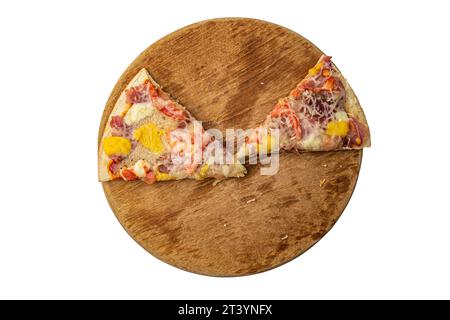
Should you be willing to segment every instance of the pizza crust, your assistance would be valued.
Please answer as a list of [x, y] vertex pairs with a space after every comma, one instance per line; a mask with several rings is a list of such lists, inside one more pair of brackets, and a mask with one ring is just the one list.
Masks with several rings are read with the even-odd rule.
[[339, 78], [344, 86], [346, 97], [344, 105], [344, 108], [346, 112], [354, 117], [359, 123], [363, 124], [366, 128], [366, 132], [367, 136], [364, 137], [364, 142], [361, 148], [370, 147], [371, 143], [370, 132], [367, 120], [358, 99], [355, 94], [353, 90], [350, 86], [348, 82], [345, 78], [337, 69], [333, 64], [335, 76]]

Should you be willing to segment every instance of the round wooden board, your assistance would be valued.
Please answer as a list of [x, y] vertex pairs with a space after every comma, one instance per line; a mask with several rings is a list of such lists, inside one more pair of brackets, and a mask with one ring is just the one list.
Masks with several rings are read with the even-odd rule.
[[[259, 166], [246, 167], [250, 170], [245, 178], [225, 180], [214, 186], [212, 180], [197, 181], [187, 180], [158, 183], [150, 185], [140, 182], [115, 181], [103, 183], [104, 192], [113, 211], [124, 228], [139, 244], [156, 257], [178, 268], [201, 274], [219, 276], [232, 276], [253, 274], [276, 267], [302, 254], [330, 230], [343, 211], [350, 198], [356, 183], [363, 151], [340, 151], [336, 152], [298, 154], [285, 152], [280, 155], [280, 170], [275, 176], [260, 176]], [[173, 96], [189, 109], [196, 118], [203, 121], [206, 128], [249, 128], [259, 124], [281, 96], [286, 96], [305, 75], [323, 53], [303, 37], [283, 27], [259, 20], [235, 18], [210, 20], [190, 25], [171, 34], [151, 45], [129, 66], [117, 83], [106, 105], [100, 126], [99, 141], [109, 115], [118, 97], [130, 79], [143, 67]]]

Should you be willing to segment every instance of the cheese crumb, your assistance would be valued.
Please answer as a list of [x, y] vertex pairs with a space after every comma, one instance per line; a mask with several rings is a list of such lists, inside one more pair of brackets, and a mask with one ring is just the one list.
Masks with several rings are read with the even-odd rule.
[[249, 200], [246, 202], [248, 204], [257, 200], [254, 198]]
[[288, 239], [288, 235], [287, 234], [282, 237], [281, 236], [281, 240], [285, 240]]

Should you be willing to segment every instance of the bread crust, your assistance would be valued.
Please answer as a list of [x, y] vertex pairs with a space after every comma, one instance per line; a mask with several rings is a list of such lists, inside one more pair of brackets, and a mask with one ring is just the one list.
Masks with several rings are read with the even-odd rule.
[[371, 143], [370, 131], [366, 117], [357, 97], [353, 90], [350, 86], [348, 82], [338, 69], [333, 65], [335, 76], [340, 79], [344, 87], [346, 95], [344, 106], [345, 111], [357, 120], [361, 124], [365, 126], [365, 134], [363, 143], [359, 148], [370, 147]]

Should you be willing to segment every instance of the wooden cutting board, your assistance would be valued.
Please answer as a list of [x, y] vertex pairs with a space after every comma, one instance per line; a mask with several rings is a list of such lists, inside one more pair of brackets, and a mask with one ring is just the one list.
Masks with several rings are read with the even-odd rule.
[[[280, 170], [275, 176], [260, 176], [259, 166], [247, 167], [250, 173], [244, 178], [227, 180], [213, 186], [213, 180], [197, 181], [186, 180], [166, 182], [150, 185], [140, 182], [115, 181], [103, 183], [104, 192], [113, 211], [122, 225], [132, 238], [154, 256], [178, 268], [201, 274], [219, 276], [249, 275], [276, 267], [299, 256], [325, 235], [339, 218], [350, 198], [356, 183], [363, 151], [339, 151], [335, 152], [298, 154], [285, 152], [280, 155]], [[204, 21], [182, 28], [151, 45], [128, 67], [115, 86], [105, 107], [99, 131], [99, 141], [109, 115], [118, 97], [130, 79], [144, 66], [148, 69], [157, 82], [189, 109], [196, 118], [203, 121], [206, 128], [251, 128], [262, 121], [280, 97], [286, 96], [306, 74], [308, 69], [315, 64], [322, 52], [305, 38], [283, 27], [259, 20], [229, 18]]]

